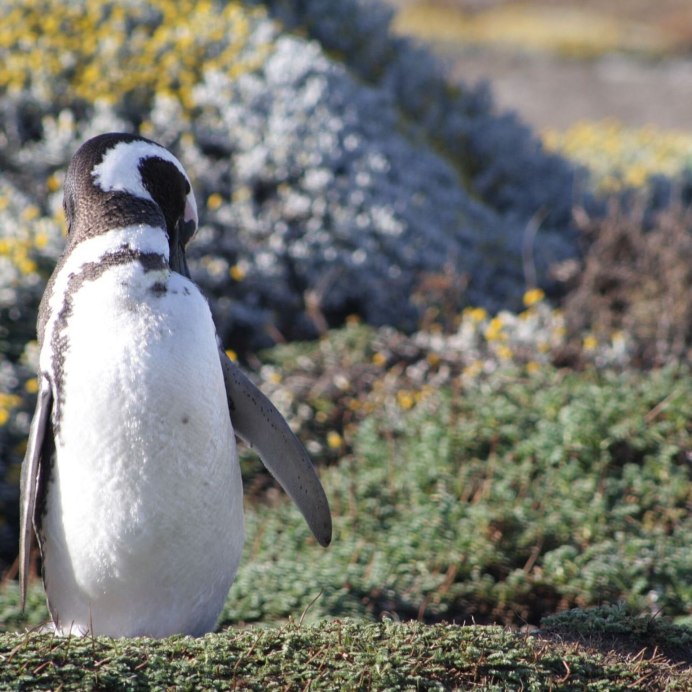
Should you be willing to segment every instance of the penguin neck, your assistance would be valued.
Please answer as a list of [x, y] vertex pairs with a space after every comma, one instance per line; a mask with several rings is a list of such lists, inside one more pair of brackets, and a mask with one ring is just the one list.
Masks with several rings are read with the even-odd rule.
[[66, 263], [75, 268], [86, 262], [101, 261], [107, 256], [124, 251], [128, 251], [143, 254], [152, 254], [161, 255], [167, 264], [169, 260], [169, 243], [166, 228], [139, 223], [112, 229], [99, 234], [74, 243], [70, 248]]
[[160, 207], [150, 199], [136, 196], [120, 190], [99, 193], [95, 199], [91, 199], [71, 210], [69, 225], [71, 237], [77, 236], [80, 242], [92, 237], [103, 235], [115, 228], [123, 228], [139, 225], [145, 225], [155, 228], [166, 228], [166, 220]]

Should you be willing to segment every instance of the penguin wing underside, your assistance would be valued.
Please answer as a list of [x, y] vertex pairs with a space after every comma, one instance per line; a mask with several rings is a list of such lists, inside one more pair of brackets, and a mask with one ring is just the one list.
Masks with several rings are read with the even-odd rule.
[[22, 466], [20, 482], [20, 525], [19, 548], [19, 572], [21, 607], [24, 608], [26, 598], [31, 540], [41, 473], [46, 449], [45, 443], [48, 437], [52, 437], [51, 415], [53, 402], [53, 397], [50, 383], [46, 377], [40, 377], [39, 389], [35, 411], [31, 426], [26, 453]]
[[232, 422], [235, 432], [244, 442], [257, 451], [263, 463], [297, 505], [315, 537], [322, 546], [326, 546], [331, 542], [332, 524], [330, 511], [327, 498], [306, 449], [294, 434], [281, 414], [271, 402], [224, 352], [220, 351], [223, 374]]

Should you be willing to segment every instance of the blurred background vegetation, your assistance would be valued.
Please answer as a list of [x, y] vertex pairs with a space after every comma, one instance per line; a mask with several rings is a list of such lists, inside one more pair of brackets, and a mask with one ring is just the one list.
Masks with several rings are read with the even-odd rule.
[[499, 107], [517, 110], [523, 119], [539, 131], [549, 147], [558, 149], [597, 170], [599, 179], [618, 170], [626, 182], [640, 186], [651, 172], [673, 174], [690, 165], [692, 106], [686, 96], [692, 83], [692, 6], [682, 0], [604, 2], [596, 0], [388, 0], [397, 11], [393, 25], [398, 32], [423, 39], [443, 57], [454, 75], [469, 81], [489, 79]]
[[[0, 565], [5, 573], [0, 628], [11, 629], [46, 618], [37, 579], [27, 615], [18, 615], [15, 578], [17, 477], [35, 391], [34, 311], [62, 244], [60, 206], [63, 166], [80, 140], [103, 129], [136, 130], [174, 148], [194, 178], [203, 220], [192, 271], [210, 298], [222, 338], [289, 418], [319, 465], [335, 514], [335, 543], [324, 553], [312, 543], [301, 520], [248, 451], [242, 457], [248, 508], [248, 547], [221, 624], [282, 621], [309, 608], [307, 616], [469, 621], [522, 626], [570, 608], [623, 603], [633, 612], [667, 617], [684, 626], [692, 621], [692, 415], [692, 300], [691, 164], [692, 8], [684, 0], [607, 2], [506, 2], [491, 0], [394, 0], [393, 32], [383, 6], [371, 0], [343, 2], [65, 3], [34, 0], [6, 4], [1, 26], [0, 273]], [[543, 264], [531, 254], [535, 239], [550, 249]], [[488, 78], [491, 92], [467, 85]]]

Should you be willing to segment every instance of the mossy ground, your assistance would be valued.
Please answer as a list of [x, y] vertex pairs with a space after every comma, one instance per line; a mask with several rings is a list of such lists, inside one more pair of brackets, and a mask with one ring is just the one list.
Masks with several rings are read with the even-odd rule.
[[368, 624], [350, 620], [333, 620], [307, 626], [292, 622], [277, 628], [229, 629], [198, 639], [175, 637], [166, 640], [87, 638], [57, 638], [49, 634], [0, 634], [0, 684], [3, 688], [22, 689], [249, 689], [585, 689], [596, 690], [643, 689], [689, 689], [692, 676], [653, 651], [599, 650], [590, 641], [564, 641], [556, 634], [512, 632], [497, 626], [426, 625], [388, 621]]

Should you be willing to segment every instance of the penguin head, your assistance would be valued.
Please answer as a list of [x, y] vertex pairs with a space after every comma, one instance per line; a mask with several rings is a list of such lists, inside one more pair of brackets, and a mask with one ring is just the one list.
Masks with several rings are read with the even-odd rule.
[[166, 230], [170, 251], [169, 260], [171, 269], [189, 277], [185, 254], [185, 247], [196, 231], [198, 224], [197, 206], [190, 182], [180, 162], [168, 150], [154, 142], [139, 136], [125, 133], [108, 133], [94, 137], [83, 144], [74, 155], [68, 168], [65, 182], [63, 204], [68, 227], [69, 243], [75, 244], [87, 238], [133, 224], [146, 224]]

